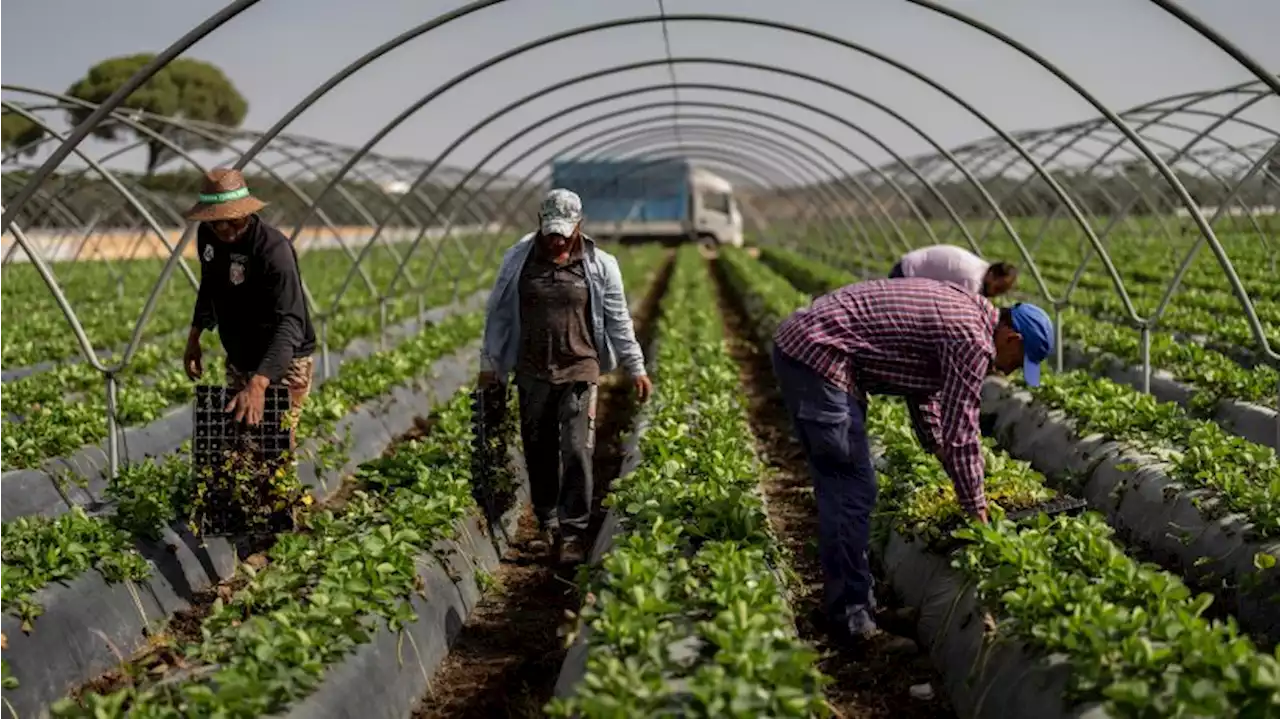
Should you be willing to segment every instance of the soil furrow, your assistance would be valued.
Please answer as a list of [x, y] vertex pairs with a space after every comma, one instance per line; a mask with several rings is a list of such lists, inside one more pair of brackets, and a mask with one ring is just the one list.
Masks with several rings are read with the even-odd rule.
[[[791, 555], [791, 566], [796, 576], [791, 598], [799, 635], [821, 652], [820, 669], [835, 680], [827, 689], [828, 700], [841, 718], [945, 719], [954, 716], [943, 695], [941, 683], [926, 654], [906, 655], [883, 652], [882, 641], [856, 652], [837, 649], [823, 629], [819, 616], [823, 580], [817, 556], [817, 513], [804, 453], [790, 431], [789, 419], [772, 370], [771, 361], [753, 339], [749, 323], [736, 297], [725, 283], [712, 258], [710, 271], [717, 287], [729, 351], [739, 365], [758, 454], [767, 469], [761, 484], [767, 503], [767, 511], [773, 531]], [[885, 609], [879, 619], [884, 627], [914, 638], [914, 628], [889, 621], [899, 606], [884, 582], [876, 584], [877, 601]], [[910, 687], [927, 683], [931, 686], [935, 698], [927, 700], [912, 698]]]

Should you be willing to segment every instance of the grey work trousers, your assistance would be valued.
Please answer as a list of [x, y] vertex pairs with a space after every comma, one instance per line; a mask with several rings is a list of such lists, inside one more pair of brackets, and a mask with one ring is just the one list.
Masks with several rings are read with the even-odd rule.
[[554, 384], [518, 373], [515, 381], [519, 396], [521, 433], [533, 507], [540, 526], [544, 529], [561, 531], [568, 537], [584, 537], [590, 520], [592, 501], [597, 384], [585, 382]]

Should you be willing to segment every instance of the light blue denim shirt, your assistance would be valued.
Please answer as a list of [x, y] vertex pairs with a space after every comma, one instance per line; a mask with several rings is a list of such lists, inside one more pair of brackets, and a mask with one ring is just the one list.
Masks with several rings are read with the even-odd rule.
[[[594, 340], [599, 356], [601, 374], [608, 373], [621, 364], [632, 377], [646, 374], [642, 350], [637, 340], [625, 295], [622, 278], [616, 258], [597, 247], [594, 241], [583, 235], [584, 264], [588, 280], [590, 313]], [[481, 371], [493, 371], [501, 378], [505, 378], [513, 371], [518, 359], [521, 332], [520, 321], [519, 276], [533, 248], [534, 232], [522, 238], [505, 253], [492, 291], [488, 299], [481, 355]]]

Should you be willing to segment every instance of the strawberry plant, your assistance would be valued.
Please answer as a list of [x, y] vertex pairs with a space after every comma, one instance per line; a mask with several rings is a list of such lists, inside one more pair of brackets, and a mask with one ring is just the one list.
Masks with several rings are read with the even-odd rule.
[[390, 454], [361, 466], [357, 479], [362, 485], [340, 512], [327, 509], [303, 517], [303, 532], [282, 536], [269, 553], [267, 566], [260, 570], [241, 565], [247, 583], [228, 600], [218, 599], [201, 627], [201, 639], [188, 646], [172, 648], [186, 667], [209, 667], [177, 681], [152, 683], [144, 679], [151, 667], [136, 667], [127, 673], [140, 679], [108, 694], [84, 693], [78, 702], [68, 699], [54, 706], [55, 717], [181, 717], [192, 716], [255, 717], [278, 712], [317, 686], [328, 667], [367, 641], [380, 622], [396, 630], [416, 618], [408, 600], [419, 588], [417, 564], [439, 541], [457, 536], [457, 523], [475, 509], [470, 494], [470, 405], [465, 388], [440, 412], [429, 436], [400, 445]]
[[[1044, 517], [1018, 523], [1004, 520], [1004, 511], [1034, 505], [1053, 496], [1037, 471], [984, 443], [987, 494], [993, 519], [991, 526], [962, 521], [951, 483], [937, 458], [919, 447], [903, 402], [877, 397], [869, 404], [868, 427], [881, 449], [880, 492], [874, 519], [877, 539], [882, 545], [890, 531], [929, 544], [948, 532], [965, 543], [951, 563], [974, 583], [980, 602], [994, 613], [995, 627], [987, 642], [1013, 641], [1067, 661], [1072, 669], [1063, 704], [1080, 706], [1101, 701], [1114, 717], [1216, 716], [1270, 716], [1280, 709], [1280, 655], [1261, 652], [1234, 625], [1205, 618], [1211, 596], [1195, 595], [1175, 576], [1129, 558], [1112, 540], [1112, 531], [1099, 515]], [[774, 306], [761, 316], [778, 315], [797, 300], [780, 287], [778, 275], [751, 268], [725, 271], [746, 293], [761, 287], [753, 303]], [[1109, 414], [1110, 422], [1123, 422], [1124, 412]], [[750, 262], [745, 258], [734, 258], [726, 267]], [[944, 528], [963, 523], [954, 533]]]
[[1213, 422], [1195, 419], [1178, 405], [1160, 402], [1151, 396], [1104, 378], [1093, 377], [1083, 370], [1059, 374], [1044, 373], [1040, 388], [1030, 389], [1034, 397], [1049, 407], [1064, 411], [1082, 436], [1097, 433], [1159, 456], [1169, 477], [1189, 487], [1202, 487], [1211, 490], [1216, 500], [1214, 514], [1239, 513], [1249, 518], [1254, 536], [1269, 538], [1280, 537], [1280, 460], [1274, 450], [1232, 435]]

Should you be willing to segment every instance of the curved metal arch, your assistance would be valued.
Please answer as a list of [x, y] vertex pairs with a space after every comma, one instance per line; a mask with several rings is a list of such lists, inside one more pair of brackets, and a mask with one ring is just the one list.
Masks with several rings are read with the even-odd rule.
[[[923, 130], [897, 112], [873, 99], [837, 83], [802, 72], [744, 61], [719, 58], [675, 58], [665, 61], [652, 61], [648, 63], [634, 63], [620, 68], [658, 64], [690, 62], [700, 62], [752, 68], [787, 75], [820, 84], [866, 102], [889, 114], [921, 136], [940, 152], [947, 154], [946, 149]], [[375, 135], [366, 148], [377, 142], [379, 138], [386, 135], [398, 124], [402, 122], [432, 99], [448, 89], [449, 82], [414, 103]], [[513, 52], [504, 54], [491, 59], [454, 78], [450, 83], [455, 84], [487, 67], [498, 62], [506, 56], [512, 56]], [[1051, 297], [1031, 258], [1025, 253], [1025, 248], [1021, 248], [1025, 259], [1032, 268], [1032, 272], [1046, 297]], [[938, 195], [938, 199], [948, 210], [954, 221], [963, 225], [963, 221], [955, 214], [943, 195]], [[590, 77], [598, 77], [610, 73], [603, 71], [599, 73], [589, 74], [574, 79], [579, 82]], [[449, 149], [439, 155], [433, 165], [438, 163], [459, 143], [455, 142]], [[549, 88], [573, 84], [572, 80], [549, 86]], [[429, 166], [419, 178], [419, 182], [433, 170]], [[1008, 228], [1017, 243], [1017, 236], [1012, 226], [1008, 224]], [[975, 187], [981, 192], [986, 192], [974, 178]], [[544, 96], [550, 89], [544, 88], [536, 96]], [[611, 27], [625, 21], [600, 24]], [[492, 118], [501, 115], [505, 108], [489, 116]], [[333, 179], [333, 183], [340, 179], [341, 174]], [[965, 233], [972, 243], [972, 239], [965, 228]], [[1003, 217], [998, 207], [993, 208]], [[507, 108], [518, 105], [518, 101]], [[410, 255], [415, 250], [411, 246]], [[471, 132], [477, 130], [474, 125]], [[526, 50], [530, 46], [523, 46]]]
[[[551, 90], [619, 72], [636, 67], [647, 67], [667, 62], [657, 60], [629, 64], [589, 73], [551, 85], [510, 104], [477, 123], [440, 154], [432, 164], [423, 169], [416, 184], [420, 184], [425, 177], [429, 176], [450, 152], [485, 125], [514, 108], [544, 95]], [[679, 87], [717, 89], [729, 89], [755, 95], [784, 101], [822, 113], [863, 134], [896, 157], [896, 153], [876, 137], [866, 132], [860, 127], [840, 117], [807, 104], [783, 96], [756, 90], [746, 90], [729, 86], [700, 83], [681, 83]], [[658, 85], [645, 88], [636, 88], [618, 93], [603, 96], [560, 111], [561, 116], [576, 109], [644, 91], [670, 89], [668, 85]], [[739, 62], [714, 58], [713, 61], [724, 64], [735, 64]], [[941, 203], [946, 204], [946, 199], [939, 192], [937, 196]], [[467, 177], [475, 176], [476, 172], [474, 168]], [[672, 62], [682, 62], [683, 58], [675, 58]], [[414, 253], [412, 246], [408, 254]]]
[[[671, 147], [664, 147], [653, 145], [636, 151], [640, 157], [660, 159], [666, 157], [675, 157], [693, 159], [701, 163], [711, 162], [724, 165], [744, 172], [742, 165], [746, 157], [753, 157], [752, 153], [734, 151], [716, 147], [704, 147], [684, 142]], [[845, 264], [842, 260], [838, 262], [829, 258], [823, 258], [841, 264]], [[821, 252], [829, 256], [830, 252]]]
[[[845, 197], [865, 209], [871, 209], [867, 216], [872, 217], [878, 227], [882, 227], [874, 211], [878, 207], [896, 229], [896, 224], [865, 186], [860, 187], [871, 203], [870, 207], [860, 195], [856, 195], [849, 188], [831, 183], [831, 188], [823, 187], [833, 179], [837, 179], [844, 170], [828, 156], [808, 142], [784, 130], [741, 118], [692, 113], [682, 113], [680, 132], [690, 131], [695, 132], [700, 128], [713, 128], [723, 131], [735, 131], [728, 128], [711, 125], [698, 125], [687, 122], [693, 120], [714, 120], [764, 131], [798, 145], [808, 153], [808, 158], [790, 147], [783, 150], [801, 157], [804, 164], [810, 167], [803, 173], [812, 177], [818, 193], [842, 191]], [[650, 109], [670, 109], [671, 100], [621, 108], [598, 115], [585, 123], [567, 129], [558, 136], [610, 119]], [[608, 128], [593, 136], [598, 138], [608, 132], [645, 125], [656, 121], [669, 120], [669, 117], [656, 116], [639, 118], [620, 127]], [[786, 147], [776, 139], [741, 130], [735, 130], [741, 135], [757, 138], [760, 142], [781, 149]], [[824, 177], [820, 171], [821, 160], [825, 160], [829, 168], [837, 174], [832, 178]], [[870, 237], [856, 216], [851, 218], [864, 239], [870, 244]], [[689, 107], [693, 104], [682, 100], [681, 107]], [[587, 138], [578, 142], [591, 141]]]
[[[821, 164], [811, 156], [787, 146], [774, 138], [749, 131], [693, 122], [698, 116], [685, 113], [681, 115], [678, 140], [708, 138], [745, 151], [751, 149], [781, 159], [780, 166], [794, 170], [788, 174], [802, 187], [807, 181], [816, 186], [823, 186], [830, 179], [822, 174]], [[644, 143], [659, 133], [674, 133], [676, 129], [671, 126], [669, 115], [638, 119], [609, 129], [614, 134], [625, 129], [630, 131], [620, 136], [613, 134], [608, 144], [601, 152], [625, 152], [637, 142]], [[871, 236], [855, 216], [838, 215], [848, 229], [856, 229], [865, 242], [867, 251], [871, 251]], [[819, 208], [824, 206], [820, 203], [827, 198], [840, 199], [834, 185], [824, 188], [832, 193], [818, 192]], [[867, 210], [867, 205], [846, 188], [842, 188], [847, 199]], [[739, 143], [749, 140], [759, 144], [738, 147]], [[657, 127], [651, 126], [656, 120], [667, 124]], [[828, 212], [819, 212], [826, 218]]]
[[[127, 345], [117, 369], [127, 366], [140, 343], [143, 329], [153, 310], [160, 291], [167, 282], [172, 266], [167, 262], [135, 324], [135, 328], [130, 341]], [[233, 152], [238, 152], [238, 148], [230, 144], [229, 140], [218, 133], [196, 126], [190, 126], [174, 119], [161, 116], [152, 116], [147, 119], [155, 120], [197, 135]], [[199, 171], [203, 172], [203, 166], [193, 158], [183, 149], [152, 129], [129, 118], [116, 118], [140, 134], [159, 140], [179, 156], [187, 160]], [[275, 166], [255, 159], [255, 163], [280, 184], [288, 189], [302, 204], [310, 204], [310, 198], [288, 178], [282, 176], [276, 171]], [[326, 215], [320, 210], [321, 219], [345, 248], [342, 238]], [[304, 297], [311, 307], [319, 307], [304, 279], [303, 284]], [[91, 107], [92, 103], [65, 96], [60, 98], [71, 104]], [[5, 89], [48, 95], [42, 91], [27, 88], [9, 87]], [[176, 225], [181, 226], [186, 222], [175, 213], [171, 213]], [[362, 270], [361, 275], [372, 288], [372, 280]], [[181, 262], [180, 253], [171, 249], [170, 261], [176, 253]], [[157, 204], [168, 210], [168, 204]]]
[[[140, 135], [159, 141], [202, 174], [206, 168], [183, 148], [144, 124], [126, 116], [115, 116], [116, 120]], [[240, 150], [227, 138], [221, 134], [194, 124], [184, 123], [174, 118], [148, 114], [146, 118], [198, 136], [226, 150], [236, 153]], [[274, 165], [259, 161], [255, 158], [255, 164], [264, 172], [291, 193], [302, 204], [311, 206], [315, 202], [290, 179], [279, 174]], [[94, 107], [93, 103], [70, 96], [17, 85], [3, 84], [0, 89], [34, 95], [85, 108]], [[346, 245], [337, 229], [323, 209], [317, 207], [318, 218], [330, 230], [341, 247], [354, 261], [354, 255]], [[302, 285], [305, 299], [312, 308], [318, 306], [304, 278]], [[361, 271], [361, 275], [371, 292], [375, 291], [372, 280], [366, 272]], [[152, 291], [153, 295], [162, 288], [168, 276], [162, 276]], [[132, 357], [133, 349], [132, 345], [123, 353], [126, 358]], [[180, 216], [174, 215], [179, 227], [186, 222]], [[194, 282], [193, 287], [198, 287], [198, 283], [188, 269], [188, 277]], [[138, 319], [139, 325], [145, 324], [147, 318], [146, 313]], [[166, 250], [176, 251], [165, 242]], [[341, 195], [346, 188], [340, 188]]]
[[[1021, 148], [1017, 141], [972, 105], [930, 77], [896, 60], [869, 48], [816, 30], [757, 18], [704, 14], [643, 16], [605, 21], [549, 35], [506, 51], [472, 67], [437, 88], [404, 111], [370, 139], [357, 155], [367, 152], [401, 122], [447, 90], [462, 83], [486, 69], [537, 47], [542, 47], [563, 40], [601, 30], [655, 22], [676, 21], [701, 21], [734, 23], [764, 27], [795, 33], [826, 41], [869, 56], [891, 65], [934, 87], [986, 124], [1016, 147]], [[1122, 281], [1103, 249], [1092, 237], [1092, 231], [1070, 199], [1058, 184], [1028, 155], [1027, 160], [1033, 165], [1063, 202], [1074, 210], [1073, 215], [1094, 244], [1110, 273], [1123, 302], [1132, 315], [1132, 306]], [[1046, 297], [1050, 297], [1048, 290], [1012, 226], [978, 181], [965, 171], [967, 175], [1001, 218], [1022, 255], [1032, 267], [1033, 274]], [[918, 128], [907, 119], [865, 96], [860, 96], [863, 101], [878, 107], [919, 133]], [[821, 81], [854, 96], [859, 95], [847, 88], [828, 81]], [[1037, 61], [1050, 67], [1049, 61], [1030, 53]], [[780, 67], [761, 66], [769, 71], [784, 72]], [[950, 155], [944, 147], [933, 143], [940, 152]], [[342, 176], [341, 170], [334, 183]]]
[[[681, 114], [681, 125], [677, 144], [678, 148], [697, 147], [698, 143], [713, 142], [715, 147], [738, 150], [747, 155], [759, 159], [764, 147], [773, 146], [768, 153], [777, 156], [785, 154], [777, 142], [768, 137], [729, 128], [691, 123], [689, 113]], [[593, 147], [592, 156], [614, 156], [618, 153], [630, 153], [649, 146], [666, 138], [668, 133], [675, 133], [669, 124], [660, 126], [636, 127], [634, 122], [602, 129], [603, 140]], [[819, 220], [823, 235], [829, 238], [828, 244], [834, 244], [838, 241], [830, 234], [837, 222], [855, 230], [861, 237], [866, 252], [873, 253], [874, 240], [856, 216], [840, 211], [840, 206], [835, 203], [836, 212], [832, 214], [824, 196], [815, 194], [810, 205], [812, 212]], [[802, 168], [799, 173], [789, 173], [788, 178], [796, 186], [805, 186], [804, 176], [813, 176], [815, 170]], [[845, 196], [865, 210], [866, 205], [846, 189]], [[660, 117], [648, 120], [666, 120]]]
[[[1169, 185], [1185, 208], [1211, 248], [1247, 316], [1247, 320], [1263, 354], [1274, 364], [1280, 367], [1280, 354], [1270, 347], [1265, 331], [1257, 317], [1253, 304], [1231, 261], [1188, 190], [1154, 150], [1117, 114], [1067, 73], [1029, 47], [999, 30], [964, 13], [928, 0], [906, 0], [959, 21], [1015, 49], [1051, 73], [1099, 111], [1137, 147]], [[1236, 46], [1169, 0], [1150, 0], [1177, 17], [1193, 29], [1216, 44], [1280, 94], [1280, 81], [1265, 72], [1260, 65]], [[1089, 229], [1090, 241], [1120, 289], [1124, 286], [1104, 250]], [[1061, 187], [1031, 159], [1027, 158], [1061, 196]], [[1122, 298], [1132, 319], [1141, 322], [1127, 296], [1124, 292]], [[1080, 222], [1079, 210], [1072, 203], [1069, 207]]]
[[[534, 178], [551, 163], [551, 159], [543, 163], [535, 166], [520, 180], [509, 188], [501, 205], [506, 211], [504, 225], [516, 208], [524, 207], [530, 193], [536, 189], [538, 184], [533, 182]], [[554, 136], [545, 139], [526, 149], [518, 156], [509, 161], [496, 175], [500, 176], [546, 146], [600, 120], [594, 118], [575, 126], [560, 130]], [[575, 151], [568, 159], [585, 158], [597, 152], [607, 139], [612, 130], [606, 129], [581, 138], [570, 140]], [[793, 197], [786, 197], [786, 201], [799, 209]], [[584, 144], [594, 142], [602, 138], [606, 140], [583, 148]], [[491, 178], [481, 185], [481, 191], [489, 185]], [[551, 152], [551, 156], [559, 156], [559, 151]]]
[[[929, 223], [920, 215], [916, 204], [892, 178], [847, 146], [828, 135], [790, 117], [739, 104], [682, 99], [679, 104], [683, 108], [704, 108], [738, 112], [769, 119], [800, 131], [806, 132], [836, 148], [881, 178], [913, 212], [920, 224], [927, 228]], [[845, 178], [856, 186], [862, 195], [866, 195], [876, 207], [890, 222], [903, 245], [911, 247], [900, 227], [875, 194], [859, 177], [860, 173], [849, 173]], [[706, 116], [759, 128], [768, 128], [765, 124], [729, 116]], [[632, 107], [635, 110], [664, 106], [660, 101]], [[809, 149], [818, 154], [823, 154], [811, 145]], [[681, 117], [693, 117], [688, 114]]]

